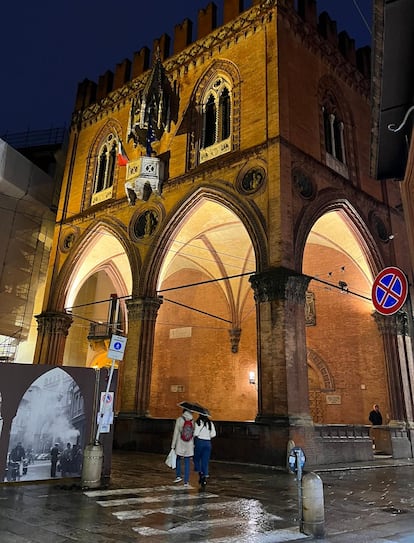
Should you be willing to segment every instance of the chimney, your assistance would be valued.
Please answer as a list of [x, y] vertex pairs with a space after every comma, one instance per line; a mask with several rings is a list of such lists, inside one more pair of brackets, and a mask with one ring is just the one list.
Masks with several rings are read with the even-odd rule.
[[124, 59], [123, 63], [118, 63], [116, 66], [113, 85], [114, 90], [119, 88], [129, 81], [131, 73], [131, 63], [129, 59]]
[[133, 79], [137, 77], [146, 71], [149, 67], [149, 55], [150, 51], [147, 47], [143, 47], [139, 51], [134, 53], [133, 59], [132, 68], [131, 78]]
[[217, 24], [217, 7], [214, 2], [210, 2], [206, 8], [198, 10], [198, 30], [197, 39], [201, 39], [209, 34], [216, 28]]
[[243, 0], [224, 0], [223, 13], [223, 25], [234, 19], [244, 10], [243, 4], [244, 4]]
[[106, 97], [113, 87], [113, 71], [107, 70], [103, 75], [99, 76], [98, 82], [97, 95], [96, 97], [98, 101]]
[[174, 39], [174, 54], [178, 53], [185, 49], [192, 41], [192, 30], [193, 24], [190, 19], [186, 18], [182, 23], [175, 26]]

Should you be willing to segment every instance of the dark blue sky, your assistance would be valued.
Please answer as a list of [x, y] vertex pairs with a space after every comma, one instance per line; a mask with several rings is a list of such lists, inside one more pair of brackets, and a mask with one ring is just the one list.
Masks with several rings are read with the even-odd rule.
[[[99, 76], [108, 70], [114, 70], [116, 65], [125, 58], [132, 59], [134, 52], [147, 45], [151, 50], [153, 40], [166, 33], [173, 37], [174, 26], [189, 17], [196, 26], [198, 10], [207, 6], [210, 0], [154, 0], [150, 1], [136, 0], [76, 0], [58, 2], [54, 0], [23, 0], [19, 2], [7, 2], [2, 8], [2, 29], [0, 35], [0, 49], [2, 53], [2, 75], [0, 89], [0, 134], [57, 127], [69, 125], [78, 83], [86, 78], [97, 81]], [[371, 45], [371, 37], [358, 11], [357, 5], [371, 26], [372, 0], [318, 0], [318, 12], [328, 11], [332, 19], [337, 20], [338, 32], [346, 30], [355, 41], [357, 47]], [[216, 0], [220, 24], [223, 0]], [[251, 0], [245, 0], [245, 6], [250, 6]]]

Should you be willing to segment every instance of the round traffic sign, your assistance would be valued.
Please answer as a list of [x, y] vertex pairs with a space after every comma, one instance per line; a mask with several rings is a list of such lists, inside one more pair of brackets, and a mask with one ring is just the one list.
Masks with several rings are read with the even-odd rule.
[[122, 343], [118, 341], [116, 341], [113, 346], [114, 350], [118, 350], [117, 351], [121, 349], [122, 347]]
[[408, 282], [404, 273], [398, 267], [387, 267], [380, 272], [375, 279], [372, 288], [372, 301], [376, 310], [383, 315], [391, 315], [397, 312], [404, 304], [406, 300], [408, 292]]

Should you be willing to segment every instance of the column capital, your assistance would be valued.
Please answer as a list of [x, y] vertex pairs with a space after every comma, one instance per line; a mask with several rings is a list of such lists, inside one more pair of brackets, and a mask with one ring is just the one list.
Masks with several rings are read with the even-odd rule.
[[305, 303], [305, 299], [306, 293], [311, 277], [283, 267], [269, 269], [251, 276], [249, 280], [254, 291], [254, 296], [256, 303], [266, 302], [278, 300], [284, 300], [296, 303]]
[[155, 321], [157, 316], [158, 311], [160, 306], [163, 302], [163, 299], [160, 295], [156, 297], [147, 297], [135, 298], [126, 300], [126, 304], [128, 312], [128, 318], [132, 320], [138, 320]]
[[45, 312], [35, 316], [37, 321], [38, 325], [37, 329], [39, 333], [45, 334], [52, 335], [60, 334], [64, 336], [67, 336], [70, 327], [73, 321], [73, 319], [71, 315], [65, 312], [51, 311]]
[[373, 311], [372, 315], [377, 325], [378, 329], [382, 335], [392, 335], [409, 336], [408, 316], [406, 312], [400, 311], [393, 315], [383, 315], [376, 311]]

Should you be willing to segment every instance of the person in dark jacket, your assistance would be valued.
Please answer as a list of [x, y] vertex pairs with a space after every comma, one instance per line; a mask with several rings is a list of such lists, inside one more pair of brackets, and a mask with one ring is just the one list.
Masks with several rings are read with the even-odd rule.
[[50, 475], [52, 478], [56, 477], [56, 470], [58, 461], [60, 454], [59, 447], [59, 443], [55, 443], [53, 447], [52, 447], [50, 451], [51, 463], [51, 470]]
[[369, 414], [369, 420], [372, 424], [373, 426], [382, 425], [383, 422], [382, 415], [377, 404], [373, 404], [373, 409]]

